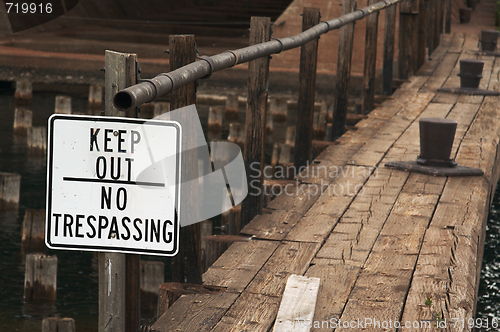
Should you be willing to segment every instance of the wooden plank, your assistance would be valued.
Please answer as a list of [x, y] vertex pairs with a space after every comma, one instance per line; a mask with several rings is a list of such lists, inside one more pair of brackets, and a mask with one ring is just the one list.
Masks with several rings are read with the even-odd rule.
[[413, 271], [409, 270], [389, 270], [382, 273], [361, 273], [357, 278], [355, 286], [352, 291], [349, 298], [353, 300], [364, 301], [362, 300], [382, 302], [404, 303], [408, 290], [409, 289]]
[[239, 295], [236, 293], [229, 293], [226, 292], [217, 294], [203, 294], [183, 295], [151, 326], [150, 331], [210, 331], [234, 302]]
[[228, 311], [211, 331], [216, 332], [229, 331], [268, 332], [275, 320], [280, 303], [280, 299], [276, 297], [259, 294], [244, 292], [235, 302]]
[[286, 280], [290, 274], [298, 274], [303, 275], [307, 269], [313, 257], [314, 257], [320, 246], [318, 243], [309, 243], [283, 242], [272, 255], [247, 288], [246, 291], [253, 293], [280, 297], [284, 291]]
[[320, 278], [308, 277], [292, 274], [288, 279], [274, 326], [273, 332], [300, 331], [306, 332], [310, 331], [310, 325], [313, 320], [320, 283]]
[[434, 74], [423, 87], [421, 91], [434, 91], [443, 86], [444, 83], [449, 76], [456, 64], [458, 59], [458, 54], [451, 53], [447, 53], [444, 57], [442, 61]]
[[354, 322], [353, 327], [359, 331], [372, 331], [377, 332], [394, 330], [390, 328], [390, 322], [400, 321], [399, 320], [402, 310], [402, 304], [395, 302], [382, 302], [376, 301], [356, 300], [350, 299], [347, 303], [344, 311], [340, 319], [341, 322]]
[[[342, 312], [361, 268], [353, 266], [336, 264], [329, 264], [330, 260], [315, 259], [315, 264], [310, 267], [306, 272], [306, 276], [320, 278], [321, 282], [319, 292], [320, 296], [318, 297], [313, 322], [319, 322], [328, 321], [332, 318], [339, 318]], [[321, 329], [313, 326], [313, 331], [320, 331]]]
[[244, 290], [278, 247], [280, 243], [272, 241], [267, 241], [253, 240], [253, 241], [233, 243], [229, 248], [203, 275], [203, 284], [206, 285], [225, 287], [230, 291], [240, 292]]
[[[248, 91], [245, 130], [245, 135], [246, 139], [245, 143], [244, 156], [247, 172], [247, 177], [253, 179], [254, 185], [249, 187], [249, 193], [242, 202], [241, 223], [242, 227], [248, 224], [256, 214], [262, 214], [262, 197], [263, 179], [265, 134], [268, 92], [269, 66], [269, 57], [264, 57], [249, 62], [248, 69]], [[260, 17], [252, 17], [251, 21], [250, 38], [250, 45], [266, 42], [270, 40], [270, 29], [271, 25], [270, 18]]]
[[[301, 52], [299, 76], [300, 86], [297, 115], [295, 144], [294, 165], [297, 169], [311, 162], [312, 134], [315, 95], [316, 73], [317, 60], [318, 38], [301, 47]], [[318, 24], [320, 20], [320, 10], [316, 8], [309, 8], [305, 7], [303, 11], [303, 15], [302, 30], [304, 31]]]

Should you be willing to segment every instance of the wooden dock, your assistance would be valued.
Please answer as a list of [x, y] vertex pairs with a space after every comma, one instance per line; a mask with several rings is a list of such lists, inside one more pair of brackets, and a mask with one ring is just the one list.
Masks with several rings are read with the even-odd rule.
[[[348, 324], [351, 331], [395, 331], [396, 322], [412, 331], [432, 331], [446, 322], [446, 331], [469, 331], [468, 319], [474, 317], [488, 212], [499, 176], [498, 155], [500, 132], [499, 97], [463, 96], [436, 92], [437, 88], [459, 86], [459, 59], [483, 59], [485, 63], [480, 89], [499, 90], [500, 59], [476, 55], [478, 36], [456, 33], [443, 35], [441, 45], [434, 51], [430, 60], [385, 102], [328, 148], [298, 178], [299, 186], [273, 200], [268, 207], [272, 213], [256, 216], [241, 232], [252, 237], [249, 241], [235, 242], [203, 275], [203, 285], [226, 287], [223, 293], [182, 296], [152, 325], [151, 331], [268, 331], [273, 329], [288, 278], [293, 274], [319, 278], [320, 284], [311, 331], [333, 331], [335, 323]], [[452, 154], [459, 165], [480, 168], [485, 176], [473, 177], [436, 177], [384, 168], [386, 161], [415, 161], [420, 151], [418, 120], [426, 117], [449, 118], [458, 122]]]

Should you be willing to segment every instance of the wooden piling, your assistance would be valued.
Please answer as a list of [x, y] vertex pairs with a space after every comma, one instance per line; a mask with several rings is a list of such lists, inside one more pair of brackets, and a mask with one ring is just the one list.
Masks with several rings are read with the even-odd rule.
[[416, 38], [419, 34], [416, 34], [418, 21], [418, 12], [419, 0], [403, 0], [400, 4], [400, 15], [398, 60], [399, 74], [399, 79], [407, 79], [414, 74], [416, 56], [415, 52], [416, 48], [415, 43], [417, 42]]
[[[99, 332], [116, 331], [136, 332], [140, 325], [140, 291], [139, 287], [140, 269], [140, 255], [126, 254], [107, 252], [99, 252], [98, 256], [99, 280]], [[105, 56], [105, 116], [120, 116], [137, 117], [137, 109], [130, 109], [125, 113], [118, 110], [113, 106], [112, 99], [115, 92], [136, 83], [137, 79], [137, 58], [135, 54], [106, 51]]]
[[316, 140], [323, 140], [325, 139], [326, 131], [326, 121], [327, 123], [326, 116], [327, 118], [326, 110], [319, 110], [321, 111], [316, 111], [314, 112], [313, 121], [313, 139]]
[[426, 40], [428, 55], [430, 55], [435, 49], [435, 43], [434, 41], [436, 37], [435, 34], [435, 10], [436, 6], [435, 5], [435, 1], [432, 1], [428, 0], [427, 2], [426, 0], [427, 14], [427, 36]]
[[[294, 166], [298, 168], [307, 164], [312, 160], [310, 154], [312, 141], [313, 119], [315, 96], [315, 87], [316, 77], [317, 59], [318, 39], [315, 39], [301, 47], [301, 51], [299, 75], [299, 82], [300, 86], [297, 110], [296, 132], [294, 146], [295, 144]], [[303, 12], [302, 32], [318, 24], [321, 16], [319, 9], [306, 7]]]
[[28, 251], [43, 250], [45, 246], [45, 213], [46, 213], [45, 209], [27, 209], [24, 217], [22, 231], [22, 240], [21, 242], [24, 250]]
[[434, 3], [434, 26], [434, 42], [433, 49], [435, 49], [439, 46], [440, 42], [440, 37], [442, 29], [442, 21], [440, 18], [442, 14], [441, 11], [441, 0], [436, 0], [434, 1], [430, 1]]
[[71, 114], [72, 112], [71, 97], [67, 96], [56, 96], [55, 99], [55, 113], [58, 114]]
[[445, 12], [445, 23], [444, 32], [447, 33], [451, 33], [451, 25], [452, 7], [452, 0], [446, 0], [445, 7], [446, 5]]
[[224, 107], [220, 106], [209, 106], [208, 124], [208, 128], [207, 126], [208, 132], [209, 140], [220, 139], [221, 137], [223, 123], [224, 113]]
[[226, 100], [225, 111], [225, 120], [229, 122], [234, 121], [238, 121], [239, 111], [239, 100], [238, 95], [229, 95]]
[[55, 301], [57, 288], [57, 256], [48, 256], [41, 254], [28, 254], [26, 257], [26, 263], [24, 297], [26, 301], [41, 299], [51, 301]]
[[29, 129], [32, 125], [32, 111], [21, 107], [16, 107], [15, 110], [14, 118], [14, 122], [13, 126], [15, 135], [16, 134], [21, 134], [26, 135], [27, 133], [28, 127]]
[[140, 260], [140, 292], [141, 304], [143, 308], [147, 308], [154, 311], [157, 307], [157, 303], [159, 288], [159, 286], [165, 282], [164, 269], [164, 263], [159, 261], [150, 261]]
[[16, 81], [16, 89], [15, 94], [14, 96], [18, 104], [27, 104], [31, 103], [33, 95], [32, 92], [32, 83], [27, 79], [23, 79]]
[[[255, 186], [249, 188], [248, 194], [242, 203], [242, 218], [241, 222], [243, 227], [251, 221], [255, 215], [262, 213], [262, 176], [264, 164], [264, 155], [265, 133], [267, 107], [269, 67], [269, 57], [263, 57], [249, 62], [248, 67], [248, 88], [245, 133], [246, 138], [244, 156], [247, 173], [247, 178], [254, 180]], [[270, 40], [271, 23], [270, 18], [262, 17], [252, 17], [251, 21], [250, 38], [250, 45], [261, 43]]]
[[290, 145], [285, 143], [286, 144], [281, 144], [280, 153], [278, 164], [282, 166], [287, 166], [291, 165], [292, 161], [292, 149]]
[[0, 210], [18, 209], [19, 205], [20, 189], [21, 175], [13, 173], [0, 172]]
[[46, 149], [47, 137], [47, 127], [31, 127], [27, 129], [27, 142], [30, 153], [41, 154], [45, 153]]
[[[327, 138], [330, 142], [344, 134], [345, 126], [348, 105], [352, 54], [353, 47], [354, 27], [355, 23], [353, 22], [340, 28], [339, 37], [339, 48], [337, 70], [335, 94], [333, 112], [333, 119], [331, 136]], [[356, 9], [356, 0], [342, 0], [342, 6], [341, 15], [348, 14]]]
[[426, 0], [419, 0], [418, 26], [417, 31], [418, 34], [417, 39], [417, 59], [415, 65], [414, 72], [416, 73], [421, 66], [426, 62], [427, 54], [427, 35], [428, 31], [427, 20], [428, 15], [427, 14], [427, 9]]
[[[178, 282], [184, 282], [200, 284], [202, 282], [201, 273], [200, 223], [199, 223], [180, 228], [180, 241], [179, 252], [172, 260], [172, 280]], [[169, 37], [170, 62], [170, 71], [174, 70], [195, 61], [196, 50], [195, 39], [193, 35], [177, 35]], [[171, 93], [170, 105], [172, 110], [191, 105], [196, 103], [196, 82], [192, 82], [178, 89], [173, 90]], [[182, 158], [181, 164], [182, 176], [186, 174], [197, 174], [198, 170], [198, 155], [191, 153]], [[183, 208], [182, 212], [194, 214], [186, 218], [199, 220], [198, 215], [199, 197], [192, 195], [189, 204], [194, 208]], [[187, 193], [199, 192], [192, 180], [189, 185], [184, 182], [181, 188], [181, 197], [186, 197]], [[196, 132], [196, 128], [190, 126], [185, 124], [183, 127], [183, 133]], [[189, 135], [183, 138], [183, 147], [187, 143], [189, 139], [195, 139]]]
[[213, 233], [213, 222], [210, 220], [205, 220], [200, 223], [200, 231], [201, 235], [200, 237], [201, 259], [202, 271], [204, 274], [209, 267], [206, 263], [206, 238], [212, 235]]
[[75, 320], [72, 318], [50, 317], [48, 317], [43, 319], [42, 324], [42, 332], [76, 332], [76, 327]]
[[231, 123], [230, 122], [229, 127], [228, 141], [239, 145], [242, 151], [244, 150], [245, 138], [245, 128], [243, 124], [239, 123]]
[[397, 5], [390, 5], [385, 11], [385, 18], [384, 41], [383, 66], [383, 91], [385, 95], [391, 95], [393, 91], [393, 85], [394, 49], [395, 39], [396, 23], [396, 19]]
[[[362, 110], [362, 114], [369, 114], [374, 108], [375, 89], [376, 71], [376, 61], [378, 37], [378, 23], [379, 11], [373, 13], [366, 18], [366, 29], [365, 46], [364, 69], [363, 99]], [[367, 6], [373, 5], [378, 2], [378, 0], [368, 0]]]
[[93, 84], [89, 86], [88, 106], [90, 109], [94, 109], [101, 108], [102, 104], [103, 94], [103, 86], [99, 84]]

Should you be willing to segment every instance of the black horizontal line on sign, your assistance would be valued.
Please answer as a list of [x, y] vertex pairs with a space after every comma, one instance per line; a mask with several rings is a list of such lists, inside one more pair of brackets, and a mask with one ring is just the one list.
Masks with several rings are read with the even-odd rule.
[[165, 187], [165, 183], [161, 183], [143, 182], [137, 181], [115, 180], [102, 179], [84, 178], [67, 177], [63, 177], [63, 181], [84, 182], [102, 183], [119, 184], [133, 185], [144, 186], [161, 187]]

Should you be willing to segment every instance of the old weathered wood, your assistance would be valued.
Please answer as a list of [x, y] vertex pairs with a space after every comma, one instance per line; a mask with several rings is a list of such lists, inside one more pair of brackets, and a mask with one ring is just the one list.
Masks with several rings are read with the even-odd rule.
[[[140, 304], [139, 265], [140, 255], [100, 252], [98, 257], [99, 273], [99, 331], [134, 331], [139, 328], [140, 320]], [[132, 109], [124, 113], [113, 107], [112, 98], [117, 91], [136, 83], [137, 65], [137, 58], [135, 54], [106, 51], [105, 58], [105, 116], [122, 116], [137, 117], [137, 109]]]
[[445, 6], [446, 6], [445, 9], [446, 10], [445, 15], [445, 23], [444, 32], [446, 33], [450, 33], [451, 31], [451, 26], [452, 8], [452, 0], [444, 0], [446, 1]]
[[17, 209], [19, 205], [21, 175], [13, 173], [0, 172], [0, 209], [5, 210], [13, 209]]
[[55, 109], [54, 113], [59, 114], [71, 114], [72, 112], [72, 101], [71, 97], [67, 96], [62, 96], [60, 95], [55, 97]]
[[[374, 106], [375, 91], [377, 46], [378, 40], [378, 21], [379, 11], [368, 16], [366, 20], [365, 52], [364, 69], [363, 97], [362, 114], [367, 114], [373, 110]], [[372, 5], [376, 3], [376, 0], [369, 0], [367, 5]]]
[[433, 1], [434, 3], [434, 16], [435, 14], [434, 21], [434, 49], [438, 47], [440, 43], [441, 39], [441, 34], [443, 29], [442, 27], [443, 21], [442, 19], [443, 15], [442, 8], [441, 3], [442, 5], [442, 0], [436, 0], [438, 1]]
[[22, 238], [21, 242], [24, 250], [28, 251], [43, 250], [45, 246], [45, 209], [27, 209], [24, 216], [22, 232]]
[[210, 267], [229, 247], [232, 243], [237, 242], [243, 242], [251, 240], [249, 237], [233, 235], [214, 235], [206, 238], [206, 262], [208, 267]]
[[418, 17], [417, 40], [416, 47], [417, 55], [415, 63], [414, 73], [416, 73], [425, 62], [428, 56], [427, 49], [427, 35], [428, 31], [427, 20], [427, 9], [426, 0], [420, 0], [419, 10]]
[[210, 294], [202, 294], [184, 295], [178, 299], [168, 311], [157, 320], [150, 330], [159, 332], [168, 331], [210, 331], [214, 326], [226, 312], [234, 302], [239, 295], [235, 293], [217, 293]]
[[72, 318], [50, 317], [48, 317], [43, 319], [42, 326], [42, 332], [76, 332], [76, 327], [75, 320]]
[[16, 134], [22, 134], [26, 135], [27, 133], [28, 127], [29, 129], [32, 125], [32, 111], [25, 108], [20, 107], [16, 107], [15, 109], [13, 129]]
[[[247, 172], [247, 178], [254, 180], [254, 187], [250, 186], [248, 194], [242, 203], [241, 224], [243, 226], [249, 223], [255, 215], [262, 213], [262, 192], [263, 184], [262, 173], [264, 166], [264, 155], [265, 133], [267, 106], [269, 67], [269, 57], [265, 57], [248, 62], [248, 91], [247, 102], [244, 158]], [[252, 17], [251, 21], [250, 36], [250, 45], [269, 41], [270, 37], [270, 29], [271, 25], [270, 18], [258, 17]]]
[[[353, 46], [354, 30], [355, 22], [352, 22], [340, 28], [339, 37], [339, 45], [335, 92], [334, 100], [332, 130], [331, 136], [326, 138], [330, 141], [332, 141], [345, 133], [345, 126], [347, 110], [351, 71], [351, 63]], [[352, 0], [343, 0], [341, 14], [344, 15], [354, 11], [356, 7], [356, 1]]]
[[16, 82], [16, 90], [14, 96], [16, 100], [17, 103], [26, 104], [27, 104], [31, 103], [33, 95], [32, 88], [32, 82], [27, 79], [21, 79], [17, 81]]
[[102, 104], [103, 96], [103, 86], [98, 84], [92, 84], [89, 86], [88, 107], [91, 109], [101, 108]]
[[217, 286], [205, 285], [193, 284], [170, 282], [160, 284], [158, 291], [158, 307], [157, 316], [160, 317], [183, 295], [198, 294], [215, 294], [223, 292], [226, 288]]
[[47, 138], [47, 127], [35, 126], [37, 127], [31, 127], [27, 128], [27, 142], [30, 153], [37, 154], [44, 154], [46, 150]]
[[310, 322], [313, 321], [320, 284], [320, 279], [313, 277], [307, 277], [293, 274], [288, 278], [274, 327], [272, 332], [289, 331], [310, 331]]
[[[200, 224], [196, 223], [185, 227], [182, 227], [180, 231], [180, 245], [178, 254], [173, 259], [172, 271], [173, 281], [178, 282], [201, 283], [201, 269]], [[196, 50], [195, 39], [193, 35], [176, 35], [170, 37], [169, 41], [170, 59], [170, 70], [174, 70], [195, 61]], [[172, 110], [191, 105], [196, 103], [196, 82], [191, 83], [171, 92], [170, 106]], [[183, 207], [182, 212], [190, 214], [187, 219], [194, 220], [199, 220], [198, 215], [199, 197], [191, 194], [199, 192], [193, 181], [187, 183], [187, 180], [181, 188], [181, 197], [190, 197], [190, 200], [182, 200], [189, 202], [191, 207]], [[198, 157], [196, 153], [190, 153], [184, 155], [181, 161], [182, 177], [187, 176], [186, 174], [197, 174], [198, 170]], [[183, 146], [191, 146], [191, 140], [196, 139], [193, 135], [188, 134], [183, 137]], [[190, 127], [186, 122], [183, 128], [183, 133], [195, 133], [196, 130], [193, 123]]]
[[[400, 17], [398, 51], [398, 57], [399, 79], [408, 79], [414, 72], [416, 58], [415, 49], [415, 43], [417, 43], [415, 31], [418, 29], [417, 22], [418, 24], [418, 13], [412, 12], [413, 13], [403, 12], [402, 6], [400, 12]], [[412, 0], [416, 3], [417, 3], [417, 0]]]
[[[297, 120], [296, 127], [294, 162], [294, 166], [298, 168], [311, 162], [313, 116], [315, 97], [317, 57], [318, 40], [316, 39], [301, 47], [301, 55], [299, 75], [300, 87], [298, 102]], [[320, 10], [316, 8], [311, 8], [305, 7], [303, 13], [302, 30], [304, 31], [318, 24], [320, 20]]]
[[396, 32], [396, 19], [397, 5], [393, 5], [388, 7], [385, 11], [384, 40], [383, 65], [383, 91], [385, 95], [391, 95], [393, 91], [393, 78], [394, 56], [395, 30]]
[[225, 108], [225, 120], [230, 122], [233, 121], [238, 121], [239, 113], [239, 99], [238, 95], [228, 95], [227, 98]]
[[41, 254], [28, 254], [26, 257], [26, 264], [24, 288], [24, 299], [28, 301], [40, 299], [42, 300], [55, 301], [57, 292], [57, 256], [48, 256]]

